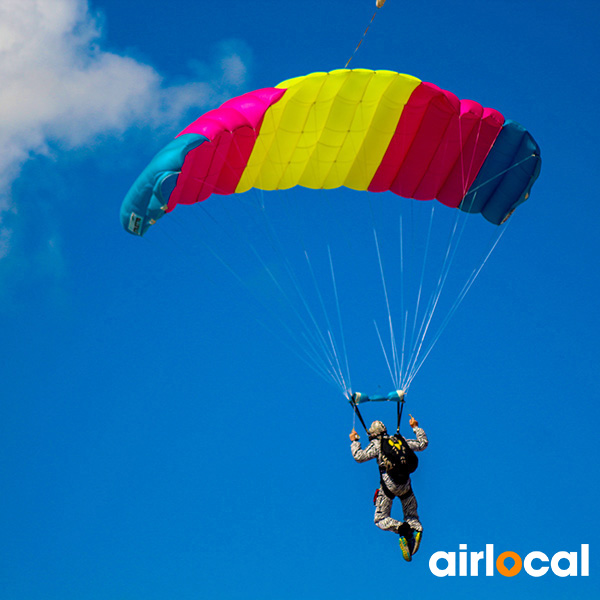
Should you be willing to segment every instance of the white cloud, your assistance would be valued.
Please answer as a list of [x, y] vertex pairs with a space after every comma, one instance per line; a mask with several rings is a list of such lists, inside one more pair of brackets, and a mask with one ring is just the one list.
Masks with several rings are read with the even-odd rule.
[[221, 58], [220, 62], [225, 81], [229, 84], [235, 86], [240, 86], [244, 84], [247, 76], [247, 64], [244, 60], [243, 55], [247, 53], [245, 47], [241, 44], [230, 41], [221, 44]]
[[55, 140], [74, 146], [84, 143], [101, 131], [121, 131], [147, 107], [149, 92], [160, 85], [159, 76], [153, 69], [127, 58], [101, 51], [94, 43], [99, 34], [85, 4], [77, 0], [3, 0], [0, 7], [0, 143], [4, 149], [0, 159], [0, 178], [5, 185], [14, 177], [25, 160], [33, 154], [47, 152], [48, 141]]
[[5, 257], [8, 253], [10, 245], [10, 240], [12, 233], [8, 228], [0, 228], [0, 260]]
[[[205, 80], [166, 86], [162, 77], [155, 69], [130, 57], [103, 50], [100, 27], [85, 0], [1, 0], [0, 5], [0, 145], [0, 189], [9, 189], [26, 161], [37, 155], [50, 155], [50, 148], [66, 150], [93, 145], [98, 136], [119, 135], [134, 126], [157, 126], [162, 122], [174, 122], [191, 107], [201, 107], [222, 98], [223, 86], [230, 88], [244, 85], [246, 76], [246, 67], [237, 43], [220, 47], [219, 71], [205, 75]], [[2, 213], [9, 210], [15, 211], [15, 202], [0, 194], [0, 256], [8, 252], [10, 232], [1, 227]]]

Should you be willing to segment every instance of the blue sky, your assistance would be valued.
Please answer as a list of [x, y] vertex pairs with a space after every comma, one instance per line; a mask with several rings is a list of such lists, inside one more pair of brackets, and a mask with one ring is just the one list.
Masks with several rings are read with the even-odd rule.
[[[508, 0], [411, 3], [389, 0], [379, 12], [350, 66], [406, 72], [494, 108], [527, 126], [542, 148], [543, 168], [530, 200], [516, 211], [502, 240], [412, 384], [406, 410], [419, 419], [431, 441], [413, 481], [425, 530], [422, 548], [410, 565], [402, 560], [395, 537], [372, 526], [372, 499], [379, 478], [374, 464], [357, 465], [350, 457], [348, 436], [354, 418], [343, 396], [298, 359], [281, 330], [272, 334], [245, 289], [265, 291], [264, 276], [241, 267], [246, 289], [238, 287], [210, 257], [204, 242], [243, 261], [249, 249], [235, 233], [220, 246], [204, 235], [203, 212], [180, 207], [141, 240], [123, 232], [117, 218], [122, 197], [152, 156], [192, 119], [232, 96], [295, 76], [344, 66], [373, 14], [374, 1], [230, 2], [144, 1], [8, 0], [0, 8], [0, 137], [4, 150], [0, 159], [0, 316], [3, 332], [0, 455], [1, 498], [0, 599], [10, 600], [252, 598], [318, 599], [379, 593], [418, 594], [421, 599], [462, 597], [560, 599], [598, 594], [596, 549], [600, 531], [597, 513], [598, 333], [597, 136], [596, 111], [599, 13], [596, 2], [519, 2]], [[435, 551], [483, 550], [486, 544], [520, 553], [574, 551], [590, 543], [590, 576], [434, 577], [427, 565]], [[373, 332], [345, 325], [354, 386], [367, 392], [392, 389], [382, 354], [371, 350]], [[343, 295], [343, 308], [356, 308], [375, 288], [359, 284]], [[365, 417], [394, 422], [393, 407], [365, 407]], [[353, 263], [336, 262], [336, 276], [352, 285]], [[313, 229], [309, 245], [325, 236], [322, 226]], [[332, 245], [345, 232], [332, 233]]]

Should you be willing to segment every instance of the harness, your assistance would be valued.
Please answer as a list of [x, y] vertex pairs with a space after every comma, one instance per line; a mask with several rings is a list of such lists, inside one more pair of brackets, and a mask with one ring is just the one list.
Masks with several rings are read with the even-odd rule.
[[[381, 489], [386, 496], [392, 498], [396, 496], [387, 488], [382, 475], [386, 473], [397, 485], [403, 485], [409, 480], [409, 476], [418, 467], [418, 458], [400, 433], [400, 424], [405, 401], [404, 396], [392, 391], [387, 397], [371, 397], [355, 394], [351, 395], [350, 403], [365, 431], [370, 438], [369, 431], [358, 407], [359, 401], [397, 401], [397, 427], [396, 434], [392, 436], [383, 434], [379, 436], [380, 442], [379, 461], [380, 481]], [[413, 494], [409, 483], [409, 488], [398, 497], [403, 499]], [[376, 502], [377, 492], [373, 501]], [[387, 443], [390, 448], [383, 445]]]

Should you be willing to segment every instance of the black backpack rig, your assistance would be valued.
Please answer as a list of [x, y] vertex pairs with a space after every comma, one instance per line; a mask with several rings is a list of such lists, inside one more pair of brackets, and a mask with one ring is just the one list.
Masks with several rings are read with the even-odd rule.
[[380, 469], [381, 473], [386, 472], [392, 480], [399, 484], [404, 483], [408, 478], [418, 467], [418, 458], [415, 452], [411, 449], [403, 436], [397, 432], [396, 434], [391, 436], [385, 435], [380, 436], [381, 443], [380, 456]]

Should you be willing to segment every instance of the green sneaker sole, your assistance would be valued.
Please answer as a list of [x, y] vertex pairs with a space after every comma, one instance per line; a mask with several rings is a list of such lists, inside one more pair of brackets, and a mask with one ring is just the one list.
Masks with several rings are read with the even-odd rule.
[[409, 562], [412, 560], [412, 556], [409, 549], [407, 541], [405, 537], [401, 536], [399, 539], [399, 543], [402, 554], [404, 559]]

